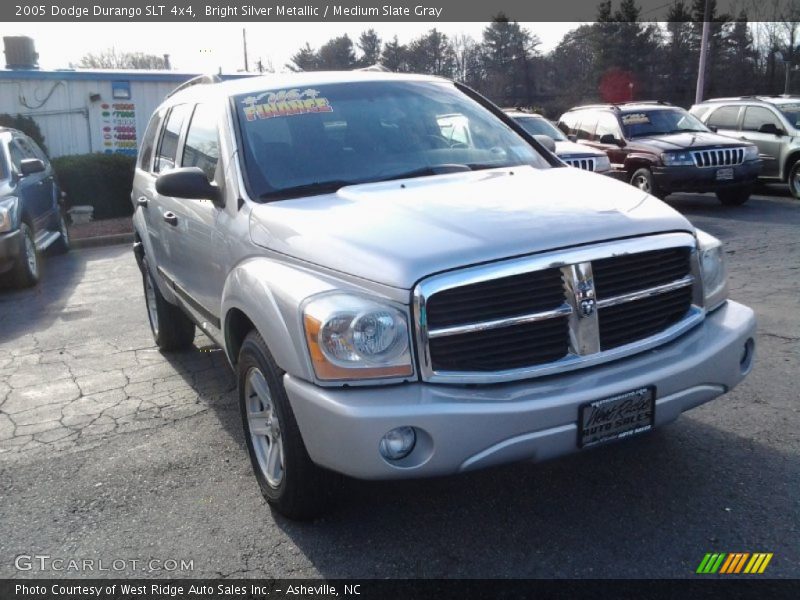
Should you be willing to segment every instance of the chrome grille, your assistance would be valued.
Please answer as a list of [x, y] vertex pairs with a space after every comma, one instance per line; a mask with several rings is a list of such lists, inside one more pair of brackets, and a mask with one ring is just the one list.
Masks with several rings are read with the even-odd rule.
[[425, 280], [415, 289], [415, 314], [421, 375], [428, 381], [462, 383], [507, 381], [569, 370], [594, 364], [650, 348], [674, 338], [703, 320], [701, 287], [696, 285], [698, 268], [693, 236], [686, 234], [665, 234], [546, 254], [446, 273]]
[[729, 166], [742, 164], [744, 160], [744, 153], [745, 151], [743, 147], [734, 147], [734, 148], [699, 150], [692, 152], [693, 159], [697, 167], [708, 167]]
[[591, 158], [564, 158], [564, 162], [570, 166], [584, 170], [593, 171], [595, 170], [595, 159]]

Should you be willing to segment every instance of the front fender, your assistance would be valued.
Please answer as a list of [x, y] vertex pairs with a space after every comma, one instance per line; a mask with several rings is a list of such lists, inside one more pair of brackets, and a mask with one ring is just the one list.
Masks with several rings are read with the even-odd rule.
[[300, 308], [303, 301], [310, 296], [323, 292], [343, 288], [343, 284], [321, 274], [293, 265], [283, 263], [267, 257], [255, 257], [246, 260], [235, 267], [228, 275], [223, 291], [221, 307], [221, 324], [226, 355], [232, 366], [237, 362], [236, 349], [232, 343], [230, 325], [234, 311], [241, 311], [253, 324], [265, 341], [279, 367], [291, 375], [313, 382], [313, 374], [307, 353]]

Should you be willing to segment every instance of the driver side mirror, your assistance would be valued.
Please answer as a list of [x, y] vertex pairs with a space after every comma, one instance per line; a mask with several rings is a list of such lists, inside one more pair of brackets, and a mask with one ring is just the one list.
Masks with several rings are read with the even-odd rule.
[[577, 142], [577, 135], [575, 134], [568, 134], [567, 137], [569, 141], [573, 142]]
[[784, 133], [784, 131], [773, 123], [764, 123], [759, 127], [758, 131], [759, 133], [772, 134], [778, 136], [782, 136]]
[[159, 194], [172, 197], [188, 199], [205, 199], [218, 203], [222, 197], [219, 187], [209, 182], [204, 172], [198, 167], [185, 167], [170, 170], [159, 175], [156, 181], [156, 189]]
[[23, 177], [37, 173], [44, 172], [46, 169], [44, 162], [42, 160], [35, 158], [21, 159], [20, 166], [20, 172]]

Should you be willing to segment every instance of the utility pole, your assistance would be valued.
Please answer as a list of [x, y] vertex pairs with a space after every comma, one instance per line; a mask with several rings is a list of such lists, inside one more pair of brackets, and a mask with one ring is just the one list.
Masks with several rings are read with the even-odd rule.
[[695, 104], [702, 102], [704, 93], [707, 56], [709, 36], [710, 25], [709, 21], [710, 17], [710, 0], [705, 0], [704, 14], [701, 41], [701, 45], [699, 62], [699, 66], [696, 89]]
[[247, 43], [246, 34], [246, 30], [244, 27], [242, 30], [243, 47], [244, 63], [244, 71], [247, 72], [249, 71], [248, 62]]

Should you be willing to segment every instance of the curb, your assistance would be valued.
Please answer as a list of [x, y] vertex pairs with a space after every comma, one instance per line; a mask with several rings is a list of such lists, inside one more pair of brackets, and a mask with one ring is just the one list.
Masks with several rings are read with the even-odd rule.
[[70, 245], [72, 249], [80, 249], [122, 244], [129, 244], [133, 242], [134, 237], [133, 233], [122, 233], [124, 234], [119, 234], [73, 239], [70, 240]]

